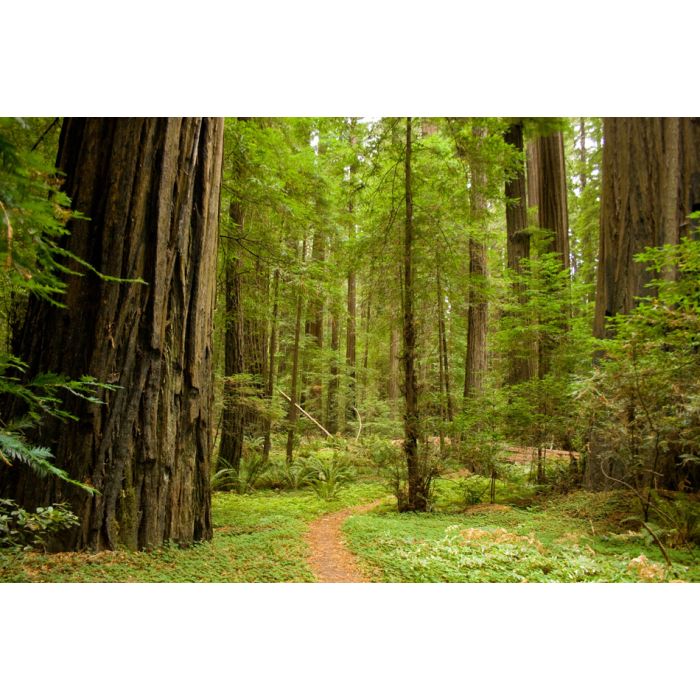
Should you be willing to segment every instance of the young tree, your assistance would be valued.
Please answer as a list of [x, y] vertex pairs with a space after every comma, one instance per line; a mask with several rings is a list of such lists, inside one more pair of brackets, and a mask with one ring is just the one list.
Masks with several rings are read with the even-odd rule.
[[13, 470], [2, 491], [28, 508], [66, 500], [80, 519], [80, 526], [70, 531], [59, 545], [68, 549], [160, 546], [167, 539], [185, 544], [211, 537], [209, 474], [211, 446], [212, 361], [211, 344], [223, 128], [221, 119], [130, 119], [66, 118], [62, 124], [57, 167], [66, 174], [64, 188], [74, 207], [90, 218], [72, 221], [64, 249], [105, 274], [121, 278], [141, 278], [146, 284], [110, 282], [90, 272], [66, 277], [65, 309], [34, 298], [30, 301], [20, 343], [21, 356], [28, 362], [30, 376], [47, 371], [74, 377], [90, 375], [123, 388], [103, 397], [104, 404], [89, 404], [69, 395], [64, 406], [80, 420], [72, 429], [53, 419], [42, 426], [41, 438], [71, 477], [97, 488], [96, 496], [54, 479], [41, 479], [29, 472]]

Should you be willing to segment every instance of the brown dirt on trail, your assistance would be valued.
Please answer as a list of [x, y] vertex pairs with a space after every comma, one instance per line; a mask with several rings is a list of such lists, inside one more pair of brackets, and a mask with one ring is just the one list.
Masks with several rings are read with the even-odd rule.
[[343, 540], [341, 530], [343, 522], [352, 515], [367, 512], [387, 500], [383, 498], [369, 503], [351, 507], [325, 515], [312, 522], [306, 537], [311, 553], [307, 561], [318, 583], [360, 583], [369, 581], [360, 572], [357, 566], [355, 557], [347, 548]]

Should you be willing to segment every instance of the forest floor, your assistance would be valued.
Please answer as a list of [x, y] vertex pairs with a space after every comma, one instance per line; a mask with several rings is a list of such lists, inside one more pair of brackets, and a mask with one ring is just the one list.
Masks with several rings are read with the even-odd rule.
[[673, 567], [668, 567], [660, 550], [647, 532], [634, 528], [628, 517], [637, 510], [633, 495], [625, 492], [542, 494], [524, 478], [497, 482], [496, 503], [469, 505], [467, 497], [480, 478], [465, 479], [453, 473], [435, 481], [432, 513], [397, 513], [395, 499], [376, 475], [348, 486], [332, 501], [321, 500], [312, 490], [282, 491], [259, 490], [251, 494], [215, 493], [213, 499], [214, 540], [183, 549], [173, 544], [156, 551], [44, 554], [36, 551], [0, 550], [0, 582], [303, 582], [328, 581], [423, 582], [700, 582], [700, 561], [698, 546], [666, 546]]

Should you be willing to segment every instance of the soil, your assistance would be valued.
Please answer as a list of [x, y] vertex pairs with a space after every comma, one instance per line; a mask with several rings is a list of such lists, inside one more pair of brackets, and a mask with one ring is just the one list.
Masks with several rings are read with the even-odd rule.
[[386, 499], [379, 499], [372, 502], [347, 508], [321, 517], [311, 523], [306, 539], [311, 551], [308, 562], [317, 582], [326, 583], [359, 583], [368, 582], [367, 578], [362, 575], [357, 566], [356, 559], [346, 546], [343, 540], [341, 530], [343, 522], [352, 515], [369, 511], [382, 503]]

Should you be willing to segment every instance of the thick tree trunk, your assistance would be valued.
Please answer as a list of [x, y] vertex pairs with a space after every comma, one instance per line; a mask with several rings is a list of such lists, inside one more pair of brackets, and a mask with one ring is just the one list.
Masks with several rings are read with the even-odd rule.
[[216, 255], [224, 120], [205, 118], [171, 119], [147, 118], [121, 119], [65, 118], [61, 133], [57, 167], [67, 175], [64, 188], [76, 208], [90, 218], [71, 222], [72, 235], [64, 242], [68, 249], [108, 275], [143, 279], [146, 284], [105, 282], [92, 273], [67, 278], [66, 308], [56, 308], [33, 298], [29, 304], [21, 345], [31, 376], [48, 370], [76, 377], [86, 374], [124, 387], [102, 395], [104, 405], [90, 404], [68, 395], [64, 407], [80, 418], [72, 426], [46, 421], [36, 439], [51, 448], [58, 464], [73, 478], [93, 485], [100, 493], [94, 496], [60, 481], [38, 478], [28, 470], [12, 468], [1, 490], [28, 508], [66, 500], [82, 522], [56, 544], [63, 548], [151, 548], [170, 540], [185, 544], [211, 537], [210, 486], [212, 379], [212, 323], [215, 293]]
[[428, 504], [428, 481], [425, 474], [421, 474], [418, 451], [418, 446], [420, 435], [420, 425], [418, 399], [418, 388], [415, 365], [416, 357], [416, 333], [413, 312], [413, 211], [411, 159], [412, 152], [411, 119], [409, 116], [406, 120], [405, 183], [405, 228], [403, 260], [404, 264], [404, 300], [403, 327], [404, 349], [403, 353], [404, 375], [405, 412], [404, 421], [405, 433], [404, 448], [407, 460], [408, 482], [408, 493], [405, 509], [411, 511], [426, 511]]
[[[487, 340], [488, 302], [486, 294], [486, 286], [488, 278], [487, 257], [485, 244], [472, 235], [469, 241], [469, 284], [468, 309], [468, 329], [464, 394], [465, 398], [479, 395], [483, 392], [487, 369]], [[470, 204], [472, 221], [479, 225], [485, 222], [487, 210], [484, 196], [486, 176], [482, 163], [475, 156], [470, 162], [472, 177], [470, 192]], [[483, 128], [474, 127], [474, 135], [478, 138], [484, 135]]]
[[[522, 261], [530, 258], [530, 234], [527, 230], [527, 193], [524, 163], [523, 168], [519, 170], [514, 178], [505, 183], [507, 242], [507, 264], [509, 269], [518, 274], [523, 272]], [[518, 352], [514, 353], [510, 361], [508, 383], [517, 384], [530, 379], [532, 375], [533, 361], [532, 354], [533, 348], [528, 345], [517, 348]], [[513, 122], [504, 135], [504, 141], [514, 147], [519, 154], [524, 155], [523, 127], [521, 122]], [[526, 290], [522, 282], [516, 281], [513, 286], [513, 292], [515, 299], [524, 304]]]
[[[604, 125], [600, 243], [594, 327], [596, 337], [606, 336], [605, 319], [620, 313], [627, 313], [635, 306], [635, 297], [653, 294], [653, 290], [645, 287], [651, 279], [643, 264], [634, 262], [634, 256], [648, 246], [656, 246], [680, 241], [680, 231], [688, 228], [685, 218], [693, 207], [692, 174], [698, 170], [697, 145], [699, 128], [690, 119], [664, 118], [605, 118]], [[683, 147], [677, 142], [685, 135]]]
[[[594, 325], [594, 336], [603, 338], [611, 332], [605, 322], [617, 314], [630, 312], [636, 304], [636, 297], [653, 295], [654, 290], [646, 286], [652, 277], [642, 264], [634, 261], [634, 256], [645, 248], [680, 242], [681, 231], [687, 231], [687, 216], [697, 205], [694, 183], [700, 178], [700, 127], [690, 118], [605, 118], [604, 123], [600, 241]], [[592, 435], [585, 483], [592, 488], [602, 488], [606, 481], [601, 469], [605, 461], [605, 435], [598, 432]], [[615, 464], [607, 464], [607, 473], [615, 470]]]

